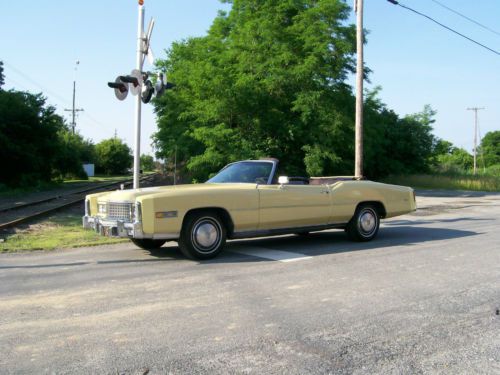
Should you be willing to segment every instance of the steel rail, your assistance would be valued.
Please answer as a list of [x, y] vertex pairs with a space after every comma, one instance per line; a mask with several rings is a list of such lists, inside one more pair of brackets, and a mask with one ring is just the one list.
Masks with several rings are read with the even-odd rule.
[[[0, 209], [0, 213], [9, 211], [16, 210], [52, 201], [53, 200], [59, 199], [76, 194], [88, 192], [102, 188], [104, 189], [111, 186], [118, 185], [124, 183], [130, 183], [131, 179], [117, 181], [110, 183], [106, 184], [102, 184], [98, 186], [93, 186], [89, 188], [67, 192], [66, 194], [60, 194], [52, 196], [51, 197], [24, 203], [15, 205], [8, 207]], [[89, 184], [85, 185], [89, 187]]]
[[[98, 186], [91, 188], [63, 195], [60, 195], [34, 202], [30, 202], [24, 205], [19, 206], [2, 210], [0, 212], [4, 212], [41, 204], [53, 201], [59, 199], [67, 198], [73, 195], [83, 194], [92, 191], [109, 190], [110, 187], [123, 185], [128, 186], [133, 185], [133, 180], [129, 179], [126, 180]], [[78, 197], [62, 204], [18, 218], [5, 223], [0, 223], [0, 230], [15, 227], [15, 226], [56, 211], [60, 210], [78, 203], [84, 201], [85, 197]], [[157, 173], [140, 178], [142, 182], [150, 180], [157, 175]]]

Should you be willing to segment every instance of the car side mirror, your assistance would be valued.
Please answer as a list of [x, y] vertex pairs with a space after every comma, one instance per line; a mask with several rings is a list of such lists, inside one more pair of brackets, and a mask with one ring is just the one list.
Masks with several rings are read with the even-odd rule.
[[288, 176], [279, 176], [278, 180], [278, 184], [281, 185], [289, 184], [289, 180]]

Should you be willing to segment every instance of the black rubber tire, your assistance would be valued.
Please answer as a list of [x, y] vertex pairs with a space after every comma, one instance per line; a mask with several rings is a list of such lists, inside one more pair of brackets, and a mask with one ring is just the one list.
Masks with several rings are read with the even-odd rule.
[[[195, 259], [204, 260], [216, 257], [223, 248], [225, 244], [227, 231], [223, 222], [218, 214], [212, 211], [201, 211], [190, 214], [185, 220], [178, 243], [183, 254], [190, 259]], [[201, 228], [202, 226], [210, 232], [209, 236], [214, 235], [214, 238], [203, 238], [203, 234]], [[205, 245], [199, 241], [205, 239], [210, 243]]]
[[157, 239], [158, 240], [152, 239], [138, 239], [132, 238], [131, 241], [137, 246], [143, 249], [148, 250], [157, 249], [161, 247], [167, 240], [163, 240]]
[[[354, 241], [363, 242], [370, 241], [377, 235], [380, 224], [380, 215], [377, 210], [376, 207], [370, 204], [364, 204], [357, 207], [354, 215], [349, 222], [345, 230], [349, 238]], [[365, 222], [364, 226], [361, 222]]]

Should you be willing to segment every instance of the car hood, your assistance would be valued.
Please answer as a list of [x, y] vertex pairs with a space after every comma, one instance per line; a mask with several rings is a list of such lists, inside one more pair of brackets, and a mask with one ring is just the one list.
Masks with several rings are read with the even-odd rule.
[[105, 194], [100, 193], [98, 197], [98, 201], [103, 202], [107, 201], [116, 202], [134, 202], [139, 197], [147, 195], [166, 194], [170, 193], [177, 194], [184, 192], [197, 191], [197, 190], [204, 191], [218, 189], [236, 189], [247, 188], [250, 186], [256, 186], [256, 184], [228, 183], [203, 183], [201, 184], [190, 184], [170, 186], [154, 187], [136, 189], [120, 190], [115, 191]]

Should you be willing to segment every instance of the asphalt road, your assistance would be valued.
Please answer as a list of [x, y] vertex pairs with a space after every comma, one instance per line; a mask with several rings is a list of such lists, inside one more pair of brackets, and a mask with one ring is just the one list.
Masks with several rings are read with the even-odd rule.
[[419, 374], [500, 374], [500, 237], [500, 195], [480, 194], [435, 194], [423, 191], [417, 202], [422, 209], [413, 214], [385, 221], [376, 240], [363, 244], [349, 242], [342, 231], [315, 233], [306, 238], [291, 236], [230, 242], [225, 253], [215, 260], [200, 263], [183, 259], [174, 242], [154, 254], [127, 244], [41, 253], [0, 255], [0, 374], [67, 374]]

